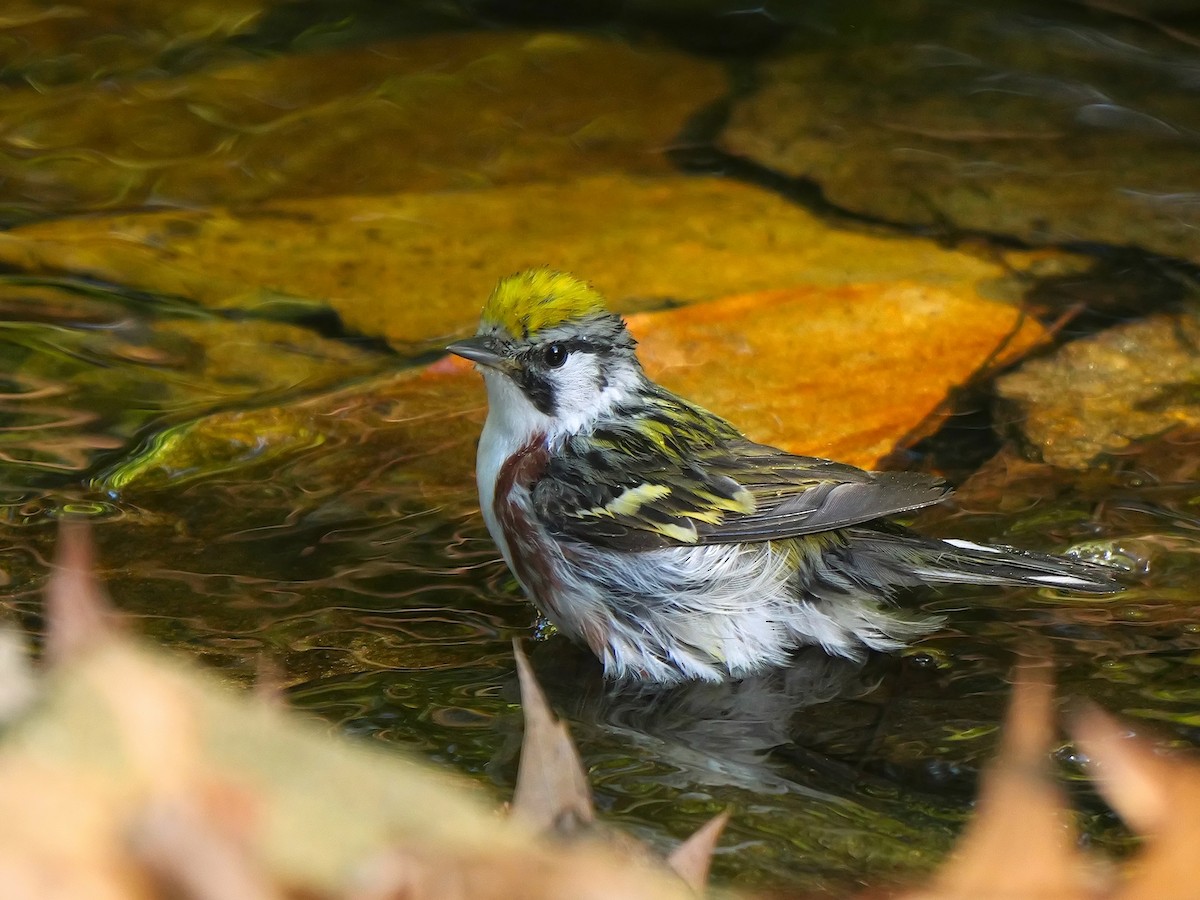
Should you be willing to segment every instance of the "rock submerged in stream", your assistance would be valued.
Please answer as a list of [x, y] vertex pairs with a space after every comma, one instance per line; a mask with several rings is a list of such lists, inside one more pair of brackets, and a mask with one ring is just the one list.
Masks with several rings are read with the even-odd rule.
[[[674, 52], [572, 34], [487, 31], [416, 37], [314, 52], [254, 55], [182, 74], [159, 70], [135, 78], [84, 79], [33, 89], [16, 83], [0, 97], [0, 114], [8, 125], [0, 134], [0, 220], [8, 223], [91, 209], [257, 202], [277, 198], [372, 195], [400, 190], [438, 191], [571, 178], [578, 172], [668, 173], [671, 166], [662, 152], [694, 111], [719, 98], [727, 87], [721, 67]], [[596, 90], [596, 72], [604, 73], [604, 90]]]
[[1115, 327], [1097, 335], [1070, 343], [1049, 357], [1031, 360], [997, 381], [997, 421], [1001, 427], [1016, 427], [1028, 449], [1048, 463], [1067, 468], [1085, 469], [1104, 453], [1118, 453], [1133, 442], [1181, 426], [1200, 427], [1200, 316], [1185, 313], [1160, 315]]
[[1200, 195], [1196, 191], [1196, 136], [1200, 131], [1192, 74], [1200, 63], [1194, 39], [1133, 13], [1011, 5], [897, 4], [868, 28], [844, 33], [841, 45], [817, 48], [801, 45], [762, 67], [758, 89], [738, 102], [719, 142], [723, 149], [790, 176], [813, 181], [831, 203], [853, 213], [945, 232], [983, 231], [1037, 244], [1094, 242], [1137, 247], [1159, 254], [1200, 261]]

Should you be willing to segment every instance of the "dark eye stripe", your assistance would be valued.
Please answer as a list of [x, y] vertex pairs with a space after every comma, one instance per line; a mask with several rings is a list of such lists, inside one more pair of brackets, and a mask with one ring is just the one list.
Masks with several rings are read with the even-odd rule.
[[554, 386], [551, 381], [542, 370], [526, 367], [521, 370], [517, 380], [519, 386], [534, 407], [544, 414], [550, 416], [555, 414], [556, 406]]
[[564, 341], [557, 342], [569, 352], [584, 352], [595, 353], [601, 351], [601, 346], [595, 342], [582, 338], [575, 338]]
[[[545, 348], [552, 343], [557, 344], [569, 354], [577, 352], [592, 353], [602, 352], [606, 345], [584, 338], [575, 337], [538, 344], [523, 351], [518, 357], [521, 363], [520, 370], [515, 379], [532, 404], [543, 414], [552, 416], [556, 413], [557, 401], [552, 373], [557, 369], [548, 365], [545, 356]], [[607, 380], [602, 372], [597, 375], [599, 380], [598, 391], [607, 385]]]

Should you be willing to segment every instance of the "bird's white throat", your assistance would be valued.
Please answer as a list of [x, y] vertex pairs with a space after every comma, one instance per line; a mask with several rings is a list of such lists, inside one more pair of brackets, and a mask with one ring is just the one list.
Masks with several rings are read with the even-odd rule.
[[500, 372], [483, 369], [488, 398], [488, 413], [478, 446], [476, 469], [480, 506], [488, 530], [511, 569], [513, 568], [510, 550], [498, 521], [495, 500], [496, 483], [505, 461], [525, 447], [537, 436], [547, 434], [552, 423], [551, 418], [537, 409], [511, 379]]

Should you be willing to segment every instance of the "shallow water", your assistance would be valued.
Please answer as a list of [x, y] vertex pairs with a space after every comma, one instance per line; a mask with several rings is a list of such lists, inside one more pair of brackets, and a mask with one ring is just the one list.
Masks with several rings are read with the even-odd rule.
[[[323, 718], [333, 730], [403, 748], [468, 774], [507, 800], [513, 783], [521, 730], [511, 640], [529, 639], [534, 616], [498, 559], [476, 510], [473, 482], [431, 493], [386, 407], [362, 412], [358, 431], [275, 450], [251, 444], [226, 468], [175, 471], [165, 480], [117, 488], [111, 473], [201, 414], [260, 408], [380, 383], [427, 362], [317, 322], [205, 311], [184, 301], [80, 280], [11, 273], [0, 279], [0, 354], [6, 373], [0, 399], [0, 598], [27, 630], [39, 634], [39, 600], [57, 519], [68, 513], [92, 518], [110, 593], [143, 632], [250, 684], [265, 661], [279, 671], [294, 707]], [[967, 403], [960, 421], [904, 457], [908, 465], [947, 471], [965, 485], [954, 506], [925, 513], [914, 524], [930, 533], [1110, 559], [1130, 570], [1131, 589], [1115, 597], [1077, 598], [1035, 591], [956, 589], [913, 593], [905, 602], [947, 616], [946, 628], [904, 654], [854, 664], [804, 652], [793, 670], [722, 686], [692, 686], [657, 692], [605, 685], [593, 660], [558, 637], [532, 646], [533, 663], [580, 746], [604, 818], [664, 847], [728, 805], [735, 814], [715, 867], [719, 878], [811, 888], [901, 880], [932, 867], [968, 813], [979, 768], [993, 750], [1014, 661], [1021, 652], [1053, 657], [1062, 697], [1086, 697], [1154, 727], [1180, 746], [1200, 743], [1199, 630], [1194, 586], [1200, 573], [1200, 435], [1174, 431], [1078, 475], [1024, 462], [991, 431], [986, 412]], [[324, 5], [282, 6], [256, 32], [208, 49], [215, 56], [276, 45], [291, 53], [307, 37], [350, 44], [371, 30], [372, 3], [359, 4], [339, 31]], [[1128, 836], [1080, 779], [1077, 755], [1065, 739], [1056, 754], [1074, 789], [1092, 843], [1121, 850]], [[1187, 265], [1165, 264], [1169, 278], [1153, 265], [1073, 286], [1080, 295], [1154, 297]], [[661, 18], [628, 13], [616, 25], [637, 34], [650, 27], [711, 51], [722, 31], [707, 15]], [[757, 20], [730, 34], [742, 68], [776, 43]], [[387, 25], [396, 32], [479, 22], [430, 9]], [[1074, 321], [1091, 332], [1130, 314], [1128, 306], [1098, 306]], [[786, 10], [775, 24], [821, 32], [842, 25]], [[466, 458], [473, 452], [456, 431], [431, 452]], [[1014, 15], [1010, 25], [1043, 34], [1042, 25]], [[1119, 53], [1116, 35], [1083, 34]], [[1128, 115], [1103, 127], [1143, 127]], [[507, 6], [495, 3], [485, 18], [506, 18]]]
[[[1046, 592], [967, 589], [918, 592], [908, 602], [947, 615], [946, 628], [903, 655], [858, 666], [808, 652], [793, 670], [726, 686], [692, 686], [661, 693], [606, 687], [593, 660], [558, 637], [533, 646], [533, 659], [557, 709], [572, 723], [604, 816], [661, 845], [683, 835], [727, 804], [737, 813], [717, 872], [742, 881], [826, 886], [855, 878], [888, 881], [931, 866], [970, 807], [978, 766], [991, 754], [1007, 694], [1007, 674], [1019, 652], [1053, 655], [1063, 696], [1089, 697], [1116, 711], [1148, 721], [1186, 745], [1198, 738], [1195, 673], [1200, 648], [1194, 594], [1200, 535], [1193, 444], [1178, 434], [1118, 461], [1110, 470], [1077, 475], [999, 458], [967, 484], [955, 507], [932, 512], [915, 524], [931, 533], [1060, 550], [1122, 553], [1125, 566], [1148, 569], [1125, 594], [1110, 598], [1071, 598]], [[457, 509], [429, 508], [406, 478], [404, 460], [360, 478], [357, 443], [316, 446], [273, 465], [270, 479], [228, 472], [126, 497], [83, 486], [90, 471], [103, 472], [117, 446], [155, 429], [68, 410], [106, 408], [104, 388], [88, 386], [87, 377], [101, 371], [120, 392], [133, 383], [189, 410], [193, 394], [172, 395], [165, 387], [153, 309], [123, 312], [122, 328], [140, 330], [149, 363], [118, 358], [120, 341], [92, 321], [26, 322], [3, 351], [72, 372], [10, 398], [8, 467], [2, 526], [6, 602], [34, 632], [55, 518], [68, 510], [94, 519], [105, 578], [119, 607], [138, 619], [138, 629], [250, 683], [265, 660], [282, 672], [290, 702], [350, 734], [399, 746], [477, 777], [505, 798], [512, 785], [521, 728], [510, 640], [529, 637], [533, 616], [497, 557], [473, 506], [473, 484], [465, 483]], [[1125, 835], [1085, 788], [1080, 791], [1094, 841], [1122, 847]], [[42, 454], [48, 421], [67, 434], [80, 459]], [[190, 385], [182, 353], [168, 381]], [[102, 357], [77, 350], [86, 338], [111, 349]], [[1066, 774], [1078, 774], [1066, 743], [1059, 751]], [[374, 363], [385, 373], [396, 360], [380, 353]]]

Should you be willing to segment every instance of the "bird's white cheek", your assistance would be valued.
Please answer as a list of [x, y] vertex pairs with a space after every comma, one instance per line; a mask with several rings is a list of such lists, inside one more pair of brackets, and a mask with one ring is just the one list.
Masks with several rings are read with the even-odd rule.
[[602, 361], [594, 354], [576, 354], [556, 376], [556, 429], [558, 434], [574, 434], [590, 429], [600, 417], [611, 412], [614, 407], [629, 397], [638, 384], [637, 370], [620, 366], [610, 367], [601, 380], [599, 368]]

